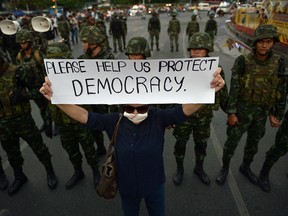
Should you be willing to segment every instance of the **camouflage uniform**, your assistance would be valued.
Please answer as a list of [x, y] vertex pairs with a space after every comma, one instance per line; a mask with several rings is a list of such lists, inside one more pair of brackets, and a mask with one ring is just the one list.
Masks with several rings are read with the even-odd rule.
[[275, 41], [279, 41], [278, 35], [275, 27], [268, 25], [259, 27], [255, 31], [255, 36], [252, 45], [253, 49], [251, 53], [247, 55], [242, 55], [237, 58], [232, 69], [231, 83], [227, 108], [228, 115], [236, 115], [238, 119], [238, 123], [232, 126], [227, 126], [227, 139], [224, 145], [222, 161], [223, 161], [223, 166], [216, 180], [217, 184], [224, 184], [228, 173], [230, 161], [239, 142], [243, 134], [247, 131], [247, 138], [244, 153], [243, 162], [239, 169], [253, 184], [258, 184], [258, 180], [250, 168], [253, 159], [258, 150], [258, 143], [265, 133], [265, 126], [268, 115], [272, 115], [281, 121], [285, 110], [286, 96], [286, 80], [284, 76], [285, 68], [285, 64], [283, 58], [275, 54], [270, 50], [266, 59], [262, 61], [258, 60], [255, 52], [257, 40], [273, 38]]
[[160, 51], [159, 46], [159, 37], [161, 29], [161, 26], [159, 18], [157, 13], [156, 12], [152, 12], [152, 16], [149, 20], [148, 25], [148, 31], [150, 35], [150, 46], [151, 50], [153, 50], [154, 42], [154, 37], [155, 39], [155, 40], [157, 51]]
[[52, 123], [50, 114], [48, 111], [48, 102], [39, 91], [42, 86], [44, 79], [45, 75], [45, 71], [43, 61], [45, 57], [43, 53], [39, 50], [33, 47], [33, 37], [29, 30], [20, 30], [16, 36], [16, 43], [23, 43], [28, 42], [31, 46], [31, 51], [29, 56], [26, 55], [24, 50], [21, 49], [17, 56], [17, 64], [21, 66], [25, 74], [26, 83], [33, 100], [34, 100], [40, 111], [41, 116], [44, 122], [42, 130], [48, 129], [45, 131], [49, 138], [51, 132], [49, 131]]
[[114, 52], [117, 52], [117, 43], [120, 52], [123, 52], [122, 46], [121, 35], [123, 34], [124, 30], [120, 20], [118, 19], [118, 15], [114, 13], [112, 16], [112, 21], [111, 19], [109, 33], [113, 36], [113, 40]]
[[179, 48], [178, 37], [181, 30], [180, 23], [178, 19], [176, 17], [176, 13], [174, 13], [172, 14], [172, 18], [169, 22], [168, 29], [167, 31], [170, 39], [170, 45], [171, 51], [174, 51], [174, 40], [175, 42], [176, 50], [177, 52]]
[[[174, 179], [174, 183], [177, 185], [181, 183], [184, 171], [183, 164], [186, 149], [186, 145], [189, 139], [193, 130], [193, 138], [195, 145], [194, 149], [195, 153], [196, 161], [196, 165], [194, 171], [200, 178], [204, 184], [210, 184], [210, 179], [205, 173], [203, 169], [203, 164], [206, 154], [207, 142], [210, 136], [210, 126], [213, 116], [213, 110], [218, 110], [220, 106], [224, 112], [228, 96], [227, 86], [224, 86], [221, 90], [216, 93], [215, 98], [215, 104], [207, 104], [202, 106], [197, 112], [192, 115], [188, 117], [187, 121], [180, 124], [175, 127], [173, 134], [177, 140], [174, 147], [174, 154], [177, 164], [177, 173]], [[209, 52], [213, 52], [213, 42], [210, 36], [206, 33], [195, 33], [191, 38], [187, 50], [189, 51], [192, 49], [205, 49]], [[222, 69], [221, 74], [222, 77], [225, 81], [225, 75]]]
[[31, 96], [29, 91], [27, 92], [26, 74], [16, 66], [5, 63], [2, 57], [0, 59], [0, 137], [1, 145], [7, 154], [9, 162], [14, 171], [15, 179], [8, 191], [9, 195], [15, 194], [27, 180], [27, 178], [22, 170], [24, 160], [21, 153], [19, 139], [21, 138], [26, 141], [42, 164], [45, 166], [47, 173], [47, 183], [50, 189], [54, 189], [57, 185], [57, 181], [51, 161], [51, 155], [47, 147], [44, 143], [40, 132], [36, 126], [31, 114], [31, 108], [29, 100]]
[[[69, 179], [65, 185], [66, 188], [69, 189], [75, 186], [80, 180], [84, 178], [84, 173], [82, 167], [82, 153], [80, 152], [79, 145], [80, 144], [83, 150], [88, 163], [92, 169], [94, 177], [94, 183], [95, 187], [99, 184], [100, 174], [98, 168], [98, 159], [94, 145], [94, 141], [92, 131], [71, 118], [57, 107], [57, 106], [50, 104], [49, 107], [51, 111], [52, 118], [59, 129], [61, 144], [64, 149], [65, 149], [74, 168], [74, 172], [73, 176]], [[65, 58], [69, 59], [73, 58], [68, 46], [64, 43], [58, 42], [48, 46], [54, 48], [50, 53], [48, 48], [47, 58]], [[86, 110], [91, 110], [91, 107], [85, 106]]]
[[58, 25], [58, 29], [60, 34], [63, 39], [64, 37], [64, 39], [68, 45], [71, 51], [72, 49], [71, 50], [70, 35], [70, 27], [69, 22], [65, 19], [66, 18], [62, 15], [59, 20]]
[[207, 22], [205, 26], [205, 30], [204, 31], [208, 33], [214, 42], [214, 39], [217, 34], [217, 22], [214, 20], [215, 14], [214, 10], [213, 12], [212, 10], [209, 14], [209, 18], [210, 18]]
[[191, 21], [187, 24], [186, 31], [186, 35], [188, 35], [188, 43], [190, 40], [191, 36], [195, 33], [199, 32], [200, 29], [198, 21], [195, 19], [197, 19], [197, 15], [192, 15], [191, 17]]
[[131, 55], [129, 54], [138, 55], [144, 55], [144, 59], [151, 57], [151, 54], [149, 45], [146, 39], [142, 37], [135, 37], [131, 39], [130, 39], [127, 46], [127, 50], [125, 52], [126, 55]]

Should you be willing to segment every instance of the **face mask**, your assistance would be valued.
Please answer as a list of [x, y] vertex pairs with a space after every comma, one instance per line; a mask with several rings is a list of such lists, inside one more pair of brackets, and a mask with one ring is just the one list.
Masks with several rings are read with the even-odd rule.
[[138, 113], [136, 114], [124, 112], [124, 116], [129, 119], [129, 120], [135, 124], [138, 124], [145, 120], [148, 116], [148, 112], [147, 112], [143, 114]]

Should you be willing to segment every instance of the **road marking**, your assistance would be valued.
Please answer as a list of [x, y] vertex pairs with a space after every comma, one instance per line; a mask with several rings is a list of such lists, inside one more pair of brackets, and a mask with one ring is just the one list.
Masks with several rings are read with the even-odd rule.
[[[246, 206], [242, 196], [236, 182], [234, 177], [230, 169], [227, 177], [227, 181], [235, 202], [240, 216], [248, 216], [250, 215], [248, 210]], [[211, 140], [216, 153], [218, 159], [220, 163], [221, 165], [222, 163], [222, 156], [223, 150], [219, 142], [214, 128], [212, 124], [211, 125]]]

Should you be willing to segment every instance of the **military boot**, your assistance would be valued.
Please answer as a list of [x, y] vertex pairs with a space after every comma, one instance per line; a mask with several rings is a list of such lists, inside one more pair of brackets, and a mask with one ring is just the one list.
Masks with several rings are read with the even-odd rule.
[[26, 183], [28, 179], [27, 178], [25, 174], [23, 172], [22, 167], [13, 167], [15, 179], [11, 186], [9, 187], [8, 192], [8, 193], [10, 196], [15, 194], [20, 190], [24, 183]]
[[264, 162], [259, 175], [258, 182], [259, 180], [259, 185], [262, 190], [266, 192], [270, 192], [271, 188], [270, 186], [269, 175], [271, 169], [274, 163], [269, 163], [270, 160], [266, 158], [265, 162]]
[[51, 161], [48, 162], [48, 163], [44, 165], [47, 173], [47, 184], [49, 188], [49, 189], [53, 190], [51, 189], [55, 189], [58, 183], [57, 177], [56, 177], [53, 166]]
[[0, 189], [1, 191], [5, 190], [8, 186], [8, 180], [6, 175], [2, 166], [2, 164], [0, 164]]
[[159, 46], [159, 44], [157, 44], [156, 47], [157, 47], [157, 51], [160, 51]]
[[175, 176], [173, 178], [173, 183], [176, 185], [180, 185], [182, 183], [183, 177], [184, 172], [183, 159], [178, 159], [177, 157], [176, 161], [177, 165], [177, 168]]
[[176, 52], [180, 51], [179, 50], [177, 45], [176, 48]]
[[74, 168], [74, 173], [72, 177], [67, 181], [65, 185], [66, 189], [70, 189], [74, 187], [75, 185], [79, 183], [79, 181], [85, 177], [84, 173], [82, 169], [82, 166], [80, 165], [75, 165]]
[[97, 187], [100, 181], [101, 177], [101, 175], [99, 171], [98, 166], [97, 168], [93, 168], [92, 171], [93, 171], [94, 183], [95, 189]]
[[174, 47], [172, 46], [170, 50], [172, 53], [174, 51]]
[[258, 179], [256, 175], [251, 171], [250, 166], [251, 162], [249, 161], [247, 161], [243, 160], [243, 162], [239, 168], [239, 170], [243, 175], [247, 177], [250, 182], [256, 185], [258, 185]]
[[197, 175], [204, 184], [209, 185], [210, 183], [210, 179], [206, 173], [204, 171], [203, 166], [203, 162], [205, 161], [201, 160], [196, 160], [196, 165], [194, 169], [194, 173]]
[[223, 165], [221, 169], [219, 174], [216, 179], [216, 183], [219, 185], [223, 185], [225, 183], [229, 170], [229, 165], [230, 161], [223, 161]]

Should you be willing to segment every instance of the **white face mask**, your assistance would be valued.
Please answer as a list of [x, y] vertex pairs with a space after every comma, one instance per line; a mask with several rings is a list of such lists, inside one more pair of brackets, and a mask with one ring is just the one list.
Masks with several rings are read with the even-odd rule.
[[138, 124], [143, 121], [148, 117], [148, 112], [147, 112], [143, 114], [136, 113], [138, 114], [136, 114], [124, 112], [124, 116], [129, 119], [129, 120], [135, 124]]

